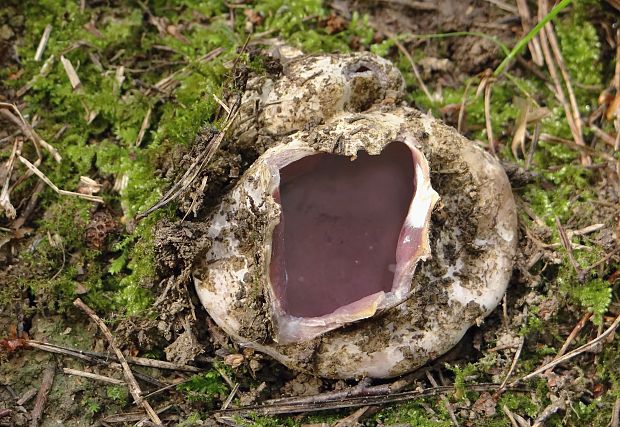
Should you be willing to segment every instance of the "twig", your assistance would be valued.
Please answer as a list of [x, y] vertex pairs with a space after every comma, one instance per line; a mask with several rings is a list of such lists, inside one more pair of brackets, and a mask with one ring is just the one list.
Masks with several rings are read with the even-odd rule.
[[389, 4], [393, 4], [407, 7], [407, 8], [418, 11], [436, 11], [439, 7], [431, 2], [420, 1], [406, 0], [380, 0], [380, 2]]
[[26, 159], [20, 155], [18, 157], [21, 162], [36, 175], [50, 187], [59, 195], [73, 196], [77, 197], [94, 202], [103, 203], [103, 199], [101, 197], [97, 196], [79, 193], [60, 189], [50, 180], [34, 165]]
[[55, 360], [52, 360], [47, 366], [43, 374], [41, 385], [35, 401], [35, 404], [31, 414], [31, 418], [30, 427], [37, 427], [44, 410], [49, 393], [52, 387], [55, 374], [56, 366]]
[[[570, 345], [577, 335], [585, 325], [587, 321], [593, 314], [592, 312], [586, 312], [575, 326], [567, 338], [565, 342], [559, 351], [556, 357], [560, 357], [565, 354], [566, 351]], [[545, 375], [553, 371], [553, 367], [545, 371]]]
[[230, 404], [238, 391], [239, 387], [239, 383], [236, 383], [229, 394], [229, 395], [222, 405], [221, 408], [223, 410], [227, 409]]
[[13, 221], [10, 226], [14, 231], [22, 227], [26, 222], [36, 207], [39, 196], [45, 187], [45, 185], [42, 181], [38, 181], [31, 195], [27, 205], [18, 218]]
[[51, 33], [52, 27], [49, 23], [45, 28], [36, 51], [34, 58], [35, 61], [40, 61], [42, 57], [43, 53], [44, 50], [48, 42]]
[[[447, 393], [454, 393], [455, 389], [454, 386], [439, 386], [421, 390], [416, 390], [404, 392], [392, 393], [385, 395], [375, 395], [344, 398], [340, 397], [327, 400], [318, 395], [316, 401], [312, 401], [312, 396], [306, 398], [306, 402], [302, 403], [298, 403], [293, 400], [290, 404], [287, 399], [279, 399], [278, 403], [248, 406], [223, 410], [212, 411], [218, 413], [233, 413], [237, 414], [254, 413], [265, 415], [270, 415], [309, 412], [338, 409], [380, 405], [391, 403], [402, 402], [408, 401], [414, 399], [435, 396]], [[500, 384], [490, 384], [477, 384], [468, 386], [468, 391], [477, 392], [496, 390]], [[523, 392], [530, 390], [527, 388], [510, 388], [514, 390]]]
[[[110, 355], [103, 353], [73, 349], [64, 346], [32, 340], [28, 340], [24, 343], [28, 346], [41, 350], [51, 352], [81, 359], [93, 363], [101, 363], [101, 359], [105, 360], [105, 364], [109, 364], [109, 360], [119, 361], [114, 355]], [[180, 365], [175, 363], [139, 357], [126, 356], [126, 360], [131, 364], [141, 366], [152, 367], [160, 369], [191, 372], [198, 373], [204, 370], [193, 366], [185, 365]]]
[[163, 425], [157, 414], [148, 402], [142, 398], [142, 392], [124, 356], [118, 347], [116, 346], [114, 338], [108, 328], [105, 324], [90, 307], [88, 307], [79, 297], [74, 301], [74, 305], [84, 311], [98, 326], [108, 341], [120, 363], [122, 367], [126, 382], [130, 392], [134, 398], [135, 402], [143, 407], [151, 420], [157, 425]]
[[[516, 367], [525, 342], [525, 337], [521, 337], [520, 340], [519, 345], [516, 352], [508, 372], [502, 383], [499, 388], [494, 394], [494, 399], [497, 400], [505, 388]], [[524, 316], [527, 317], [527, 314]]]
[[512, 382], [509, 386], [513, 386], [523, 381], [525, 381], [535, 377], [549, 369], [553, 368], [557, 365], [573, 358], [595, 347], [604, 340], [616, 330], [620, 324], [620, 314], [615, 319], [611, 326], [596, 338], [572, 351], [560, 357], [557, 357], [550, 362], [540, 367], [531, 373], [526, 375], [523, 377]]
[[100, 381], [118, 385], [124, 385], [125, 383], [124, 381], [113, 378], [100, 375], [88, 372], [67, 368], [63, 368], [63, 371], [65, 374], [79, 376]]
[[433, 98], [423, 80], [416, 64], [412, 57], [408, 51], [400, 42], [394, 34], [386, 30], [382, 30], [394, 43], [402, 54], [406, 57], [410, 64], [415, 77], [420, 87], [430, 102], [434, 103]]
[[[448, 412], [452, 422], [455, 427], [459, 427], [459, 424], [454, 413], [452, 406], [449, 401], [445, 395], [441, 395], [441, 399], [444, 404], [444, 405]], [[438, 385], [436, 381], [430, 372], [430, 371], [426, 370], [426, 375], [429, 381], [433, 387], [438, 387]]]

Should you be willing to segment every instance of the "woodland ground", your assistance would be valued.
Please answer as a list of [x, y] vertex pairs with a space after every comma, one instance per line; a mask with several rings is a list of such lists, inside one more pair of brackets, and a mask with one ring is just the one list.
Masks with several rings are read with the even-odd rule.
[[[167, 425], [311, 425], [524, 426], [528, 425], [617, 426], [620, 421], [620, 342], [616, 330], [620, 313], [620, 95], [620, 13], [617, 2], [568, 1], [548, 29], [504, 66], [500, 64], [545, 12], [544, 2], [500, 0], [378, 1], [260, 0], [254, 2], [179, 0], [0, 1], [0, 317], [0, 425], [149, 425], [148, 418], [130, 394], [113, 352], [100, 328], [74, 302], [78, 297], [104, 319], [144, 394]], [[376, 405], [316, 412], [308, 401], [290, 405], [301, 414], [277, 414], [274, 404], [254, 413], [212, 413], [231, 396], [231, 407], [263, 403], [269, 399], [345, 390], [358, 382], [326, 381], [289, 371], [267, 357], [236, 348], [200, 309], [180, 265], [165, 266], [160, 255], [176, 247], [167, 231], [191, 210], [185, 221], [199, 221], [253, 161], [246, 153], [227, 150], [225, 142], [204, 170], [208, 182], [198, 203], [187, 195], [137, 222], [136, 215], [152, 205], [175, 183], [223, 120], [214, 95], [222, 99], [238, 88], [239, 72], [270, 73], [265, 52], [277, 37], [309, 53], [369, 50], [395, 61], [408, 82], [407, 102], [446, 121], [500, 157], [509, 175], [519, 209], [520, 247], [513, 278], [504, 303], [481, 325], [472, 329], [457, 348], [425, 368], [394, 382], [365, 383], [367, 390], [392, 390]], [[409, 395], [406, 402], [393, 403], [395, 390], [435, 390], [435, 381], [450, 388], [444, 395]], [[498, 393], [489, 383], [511, 382], [534, 372], [515, 388]], [[565, 352], [567, 356], [558, 366], [537, 373], [537, 369]], [[67, 373], [66, 368], [98, 375], [93, 379]], [[149, 367], [141, 359], [173, 362]], [[40, 53], [36, 52], [48, 26], [49, 37]], [[77, 194], [58, 194], [49, 182]], [[530, 20], [517, 5], [529, 5]]]

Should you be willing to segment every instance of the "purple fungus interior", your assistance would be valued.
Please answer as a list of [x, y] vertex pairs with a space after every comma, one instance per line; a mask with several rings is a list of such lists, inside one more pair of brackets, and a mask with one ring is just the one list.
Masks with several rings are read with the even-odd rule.
[[360, 151], [354, 161], [348, 157], [325, 153], [307, 156], [280, 169], [280, 185], [273, 195], [281, 205], [281, 220], [274, 230], [270, 269], [270, 277], [275, 295], [286, 314], [298, 317], [318, 317], [327, 315], [344, 306], [381, 291], [392, 291], [396, 261], [396, 250], [400, 234], [415, 192], [414, 157], [409, 147], [401, 142], [392, 142], [377, 156]]

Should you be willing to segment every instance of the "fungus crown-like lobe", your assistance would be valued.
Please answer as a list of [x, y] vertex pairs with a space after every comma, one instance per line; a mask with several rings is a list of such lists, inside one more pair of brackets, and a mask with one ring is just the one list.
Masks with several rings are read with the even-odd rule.
[[397, 260], [397, 249], [416, 189], [416, 159], [409, 147], [401, 142], [391, 142], [378, 156], [359, 151], [355, 160], [334, 154], [322, 153], [307, 156], [295, 161], [280, 169], [280, 185], [274, 192], [274, 196], [281, 206], [280, 222], [273, 231], [270, 269], [270, 279], [274, 294], [285, 313], [293, 317], [314, 318], [328, 315], [339, 309], [381, 292], [388, 293], [393, 289]]

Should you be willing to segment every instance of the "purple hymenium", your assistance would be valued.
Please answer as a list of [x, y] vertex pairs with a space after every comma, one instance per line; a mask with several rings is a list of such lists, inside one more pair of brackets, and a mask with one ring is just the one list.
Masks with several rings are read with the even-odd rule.
[[375, 312], [400, 302], [409, 290], [411, 278], [417, 261], [427, 255], [427, 220], [436, 197], [428, 182], [428, 165], [418, 150], [403, 142], [391, 142], [376, 156], [360, 150], [354, 159], [329, 153], [312, 154], [293, 161], [279, 169], [279, 184], [273, 192], [274, 199], [281, 205], [280, 221], [273, 231], [269, 276], [278, 311], [277, 322], [280, 342], [299, 341], [334, 328], [340, 324], [372, 316]]

